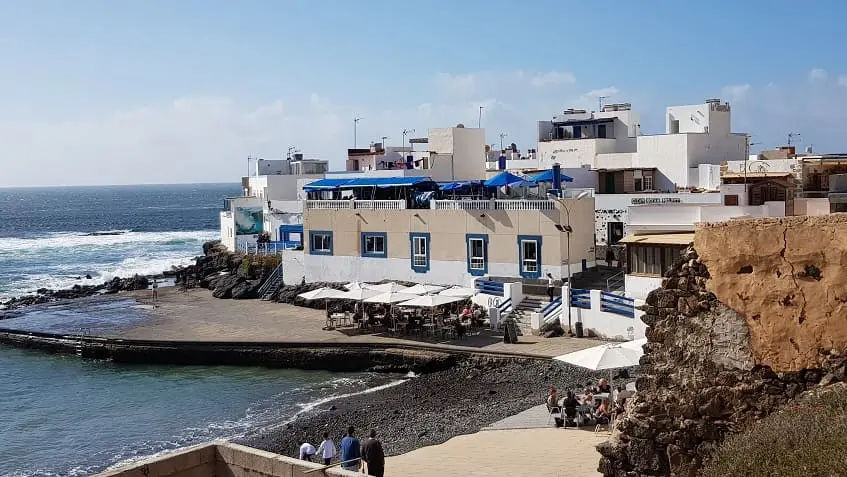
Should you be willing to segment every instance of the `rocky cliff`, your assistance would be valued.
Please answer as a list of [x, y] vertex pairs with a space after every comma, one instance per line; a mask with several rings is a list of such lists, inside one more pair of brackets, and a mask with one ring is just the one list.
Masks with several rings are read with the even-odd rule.
[[638, 394], [628, 403], [626, 415], [619, 420], [611, 439], [597, 448], [602, 456], [599, 469], [606, 477], [665, 476], [694, 476], [727, 434], [738, 431], [750, 421], [768, 415], [808, 389], [845, 379], [847, 324], [840, 319], [847, 311], [847, 283], [844, 268], [847, 258], [847, 215], [816, 217], [792, 217], [776, 219], [741, 220], [698, 227], [693, 246], [665, 274], [661, 288], [651, 292], [646, 301], [644, 321], [649, 326], [642, 365], [644, 376], [637, 381]]

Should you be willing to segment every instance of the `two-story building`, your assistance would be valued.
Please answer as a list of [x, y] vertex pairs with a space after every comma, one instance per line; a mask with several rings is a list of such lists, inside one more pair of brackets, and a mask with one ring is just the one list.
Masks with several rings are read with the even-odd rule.
[[[550, 273], [558, 279], [594, 264], [593, 237], [594, 200], [584, 192], [578, 200], [570, 191], [562, 198], [524, 199], [454, 200], [439, 192], [443, 186], [425, 177], [326, 179], [306, 186], [307, 191], [326, 197], [330, 189], [338, 199], [312, 199], [304, 201], [304, 235], [308, 241], [302, 253], [303, 275], [307, 281], [352, 281], [402, 280], [426, 283], [470, 285], [473, 278], [484, 276], [538, 279]], [[365, 199], [340, 199], [340, 197], [369, 197]]]

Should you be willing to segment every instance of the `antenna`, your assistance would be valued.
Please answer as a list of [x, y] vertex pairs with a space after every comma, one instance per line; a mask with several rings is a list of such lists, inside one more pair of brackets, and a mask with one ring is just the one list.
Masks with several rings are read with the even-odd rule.
[[507, 135], [507, 134], [502, 132], [499, 134], [500, 142], [500, 150], [502, 153], [503, 149], [503, 139], [508, 136]]
[[603, 104], [604, 103], [602, 102], [610, 96], [598, 96], [598, 112], [602, 111]]
[[405, 147], [406, 141], [406, 136], [412, 134], [416, 131], [413, 129], [404, 129], [402, 132], [403, 138], [402, 142], [401, 147]]
[[356, 116], [358, 117], [354, 117], [353, 121], [354, 125], [354, 149], [358, 148], [357, 147], [357, 125], [359, 121], [364, 118]]
[[799, 133], [789, 132], [788, 135], [788, 146], [791, 146], [792, 144], [792, 139], [794, 138], [798, 138], [802, 135]]

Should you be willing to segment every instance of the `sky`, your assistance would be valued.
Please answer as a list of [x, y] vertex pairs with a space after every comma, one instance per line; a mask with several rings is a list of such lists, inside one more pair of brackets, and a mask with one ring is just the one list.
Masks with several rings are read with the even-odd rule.
[[0, 187], [158, 183], [237, 182], [247, 169], [247, 155], [279, 159], [293, 145], [310, 158], [329, 159], [332, 168], [342, 170], [347, 148], [354, 146], [353, 117], [360, 117], [356, 141], [361, 148], [373, 141], [399, 146], [404, 128], [424, 137], [428, 127], [477, 126], [480, 105], [488, 143], [499, 145], [500, 134], [523, 150], [535, 147], [537, 122], [570, 107], [597, 108], [598, 96], [608, 96], [607, 102], [629, 102], [640, 114], [643, 133], [663, 133], [665, 108], [717, 97], [731, 103], [733, 131], [751, 133], [755, 151], [785, 144], [789, 132], [799, 133], [798, 145], [822, 152], [847, 152], [844, 133], [847, 128], [847, 42], [841, 32], [847, 3], [831, 0], [801, 3], [780, 0], [607, 2], [464, 0], [325, 0], [321, 2], [274, 0], [0, 0]]

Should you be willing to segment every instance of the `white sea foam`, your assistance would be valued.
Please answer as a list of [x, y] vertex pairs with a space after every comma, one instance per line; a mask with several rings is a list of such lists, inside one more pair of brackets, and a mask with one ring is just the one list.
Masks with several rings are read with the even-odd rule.
[[211, 230], [203, 231], [176, 231], [154, 232], [112, 231], [106, 232], [126, 232], [113, 235], [93, 235], [77, 232], [50, 233], [38, 238], [0, 238], [0, 255], [4, 252], [25, 251], [54, 248], [93, 247], [112, 247], [118, 245], [136, 244], [140, 245], [145, 244], [189, 243], [194, 242], [199, 243], [217, 238], [220, 232]]

